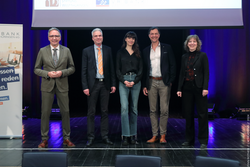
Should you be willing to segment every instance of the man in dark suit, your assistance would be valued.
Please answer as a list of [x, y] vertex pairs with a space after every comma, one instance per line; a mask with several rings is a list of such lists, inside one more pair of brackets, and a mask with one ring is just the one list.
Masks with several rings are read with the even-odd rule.
[[70, 50], [66, 47], [59, 45], [61, 39], [61, 35], [60, 31], [56, 28], [51, 28], [48, 32], [48, 40], [50, 41], [50, 45], [48, 45], [40, 49], [37, 58], [35, 65], [34, 72], [37, 75], [42, 77], [41, 89], [42, 95], [41, 121], [41, 130], [42, 142], [38, 146], [38, 148], [44, 148], [48, 146], [48, 142], [49, 120], [51, 112], [52, 105], [54, 100], [54, 95], [56, 94], [58, 105], [60, 108], [60, 112], [62, 116], [63, 140], [64, 138], [63, 145], [70, 147], [76, 146], [70, 141], [70, 126], [69, 105], [68, 90], [69, 92], [68, 81], [68, 76], [74, 73], [75, 69], [73, 59]]
[[[159, 140], [158, 133], [159, 129], [161, 137], [160, 139], [160, 143], [167, 143], [165, 138], [167, 129], [167, 125], [169, 110], [169, 103], [170, 97], [171, 87], [176, 75], [176, 69], [175, 58], [171, 46], [167, 44], [160, 43], [159, 41], [160, 33], [158, 27], [153, 27], [149, 29], [149, 37], [151, 41], [151, 45], [144, 49], [143, 52], [144, 69], [142, 86], [144, 95], [148, 96], [149, 100], [150, 110], [150, 116], [152, 128], [152, 132], [153, 136], [147, 143], [153, 143]], [[158, 94], [160, 98], [160, 121], [158, 121], [158, 117], [157, 104]]]
[[92, 146], [95, 136], [94, 132], [95, 126], [94, 121], [96, 109], [98, 98], [100, 98], [101, 118], [101, 135], [104, 143], [112, 145], [113, 143], [109, 140], [108, 135], [108, 112], [109, 94], [114, 93], [116, 89], [115, 85], [116, 85], [115, 71], [114, 69], [111, 48], [102, 44], [103, 38], [102, 30], [96, 27], [92, 32], [92, 40], [94, 41], [94, 45], [88, 47], [83, 50], [82, 59], [82, 85], [84, 94], [88, 96], [88, 104], [87, 123], [88, 127], [87, 132], [88, 139], [87, 146]]

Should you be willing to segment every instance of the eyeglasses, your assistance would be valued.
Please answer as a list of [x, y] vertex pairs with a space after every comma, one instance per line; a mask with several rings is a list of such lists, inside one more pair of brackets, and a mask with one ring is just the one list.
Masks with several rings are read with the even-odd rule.
[[54, 38], [59, 38], [61, 36], [59, 35], [51, 35], [48, 37], [52, 38], [56, 37]]

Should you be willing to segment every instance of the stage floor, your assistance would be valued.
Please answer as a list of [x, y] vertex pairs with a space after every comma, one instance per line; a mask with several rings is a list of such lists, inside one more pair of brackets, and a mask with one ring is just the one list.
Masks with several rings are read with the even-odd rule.
[[[100, 116], [96, 116], [96, 128], [95, 132], [96, 136], [94, 144], [89, 148], [85, 146], [87, 139], [87, 117], [81, 117], [71, 118], [71, 141], [77, 146], [74, 148], [63, 147], [62, 141], [63, 143], [61, 124], [61, 120], [51, 120], [50, 125], [50, 136], [48, 148], [44, 149], [38, 149], [37, 147], [41, 140], [40, 131], [40, 119], [31, 119], [23, 120], [23, 135], [22, 139], [0, 139], [0, 167], [7, 166], [21, 166], [22, 160], [22, 153], [27, 152], [47, 151], [56, 152], [66, 152], [68, 155], [68, 166], [114, 166], [116, 155], [121, 154], [144, 155], [158, 156], [162, 158], [162, 166], [174, 166], [179, 167], [192, 166], [194, 165], [195, 157], [199, 155], [203, 156], [224, 158], [237, 160], [242, 164], [240, 165], [250, 167], [250, 121], [224, 118], [217, 118], [213, 120], [209, 120], [209, 139], [208, 148], [201, 151], [199, 141], [197, 139], [194, 147], [188, 148], [181, 147], [181, 143], [185, 141], [185, 119], [179, 118], [169, 118], [166, 138], [167, 142], [166, 144], [154, 143], [156, 144], [147, 144], [146, 141], [151, 138], [151, 126], [149, 116], [138, 116], [138, 144], [134, 145], [130, 145], [125, 147], [121, 145], [121, 129], [120, 114], [110, 114], [110, 130], [109, 137], [115, 144], [111, 146], [102, 143], [99, 126], [100, 124]], [[196, 131], [198, 134], [197, 120], [195, 119], [196, 127]]]

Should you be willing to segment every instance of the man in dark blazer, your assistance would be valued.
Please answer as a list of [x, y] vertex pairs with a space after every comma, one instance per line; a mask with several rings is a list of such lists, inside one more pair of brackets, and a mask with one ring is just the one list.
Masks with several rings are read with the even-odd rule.
[[[153, 27], [149, 29], [149, 37], [151, 41], [151, 45], [145, 48], [143, 51], [144, 70], [142, 84], [143, 91], [144, 95], [148, 96], [149, 100], [150, 112], [150, 116], [152, 128], [152, 132], [153, 136], [147, 143], [153, 143], [160, 140], [160, 143], [167, 143], [165, 138], [167, 129], [167, 125], [169, 110], [169, 104], [171, 88], [173, 82], [176, 76], [176, 69], [175, 58], [171, 46], [167, 44], [160, 43], [159, 40], [160, 36], [160, 32], [157, 27]], [[157, 104], [158, 94], [160, 98], [160, 121], [158, 121], [158, 117]], [[158, 135], [158, 131], [160, 131], [161, 138], [159, 139]]]
[[109, 94], [115, 92], [116, 88], [115, 86], [116, 84], [115, 72], [113, 62], [111, 48], [102, 44], [103, 38], [102, 30], [96, 27], [92, 32], [92, 40], [94, 41], [94, 45], [88, 47], [83, 49], [82, 60], [82, 85], [84, 94], [88, 96], [88, 104], [87, 123], [88, 127], [87, 128], [87, 135], [88, 139], [87, 146], [92, 146], [95, 136], [94, 132], [95, 128], [95, 124], [94, 122], [98, 98], [100, 99], [101, 119], [101, 135], [104, 143], [112, 145], [113, 143], [109, 140], [108, 135], [108, 126], [109, 122], [108, 117], [108, 112]]
[[72, 56], [70, 50], [66, 47], [59, 45], [61, 39], [61, 35], [60, 31], [56, 28], [51, 28], [48, 32], [48, 40], [50, 41], [50, 45], [41, 48], [38, 54], [37, 59], [35, 64], [34, 73], [42, 78], [41, 88], [42, 96], [41, 121], [41, 130], [42, 142], [38, 146], [38, 148], [44, 148], [48, 146], [48, 142], [49, 120], [51, 112], [52, 105], [54, 100], [54, 95], [56, 95], [58, 104], [62, 118], [63, 138], [64, 140], [63, 145], [70, 147], [76, 146], [70, 141], [70, 126], [69, 105], [68, 90], [69, 92], [68, 80], [68, 76], [75, 72], [75, 68]]

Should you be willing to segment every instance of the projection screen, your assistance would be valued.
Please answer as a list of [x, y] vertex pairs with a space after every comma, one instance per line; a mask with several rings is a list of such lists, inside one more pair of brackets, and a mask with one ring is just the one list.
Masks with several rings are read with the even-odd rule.
[[233, 27], [235, 26], [239, 27], [243, 26], [242, 11], [242, 4], [241, 0], [33, 0], [33, 14], [32, 27], [42, 28], [45, 27], [77, 27], [149, 27], [153, 26], [164, 27]]

